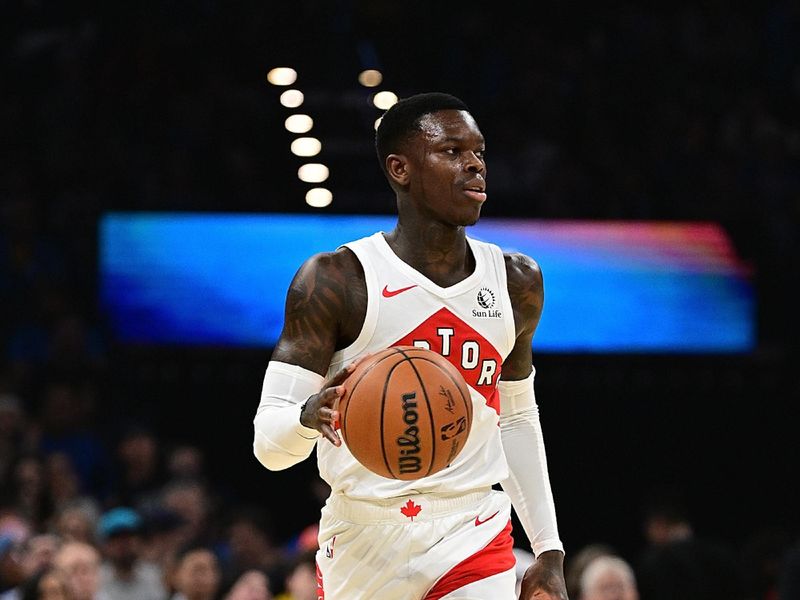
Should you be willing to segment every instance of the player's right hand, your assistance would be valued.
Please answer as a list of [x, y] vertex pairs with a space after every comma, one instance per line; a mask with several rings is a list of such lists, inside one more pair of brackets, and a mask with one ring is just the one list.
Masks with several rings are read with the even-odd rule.
[[324, 437], [337, 447], [341, 445], [341, 440], [336, 430], [339, 417], [338, 402], [346, 390], [343, 384], [356, 367], [357, 362], [353, 362], [342, 369], [324, 382], [321, 391], [309, 397], [304, 404], [300, 417], [301, 425], [318, 430]]
[[534, 562], [525, 572], [521, 585], [519, 600], [569, 600], [567, 593], [563, 569], [563, 553], [558, 551], [546, 551], [539, 555]]

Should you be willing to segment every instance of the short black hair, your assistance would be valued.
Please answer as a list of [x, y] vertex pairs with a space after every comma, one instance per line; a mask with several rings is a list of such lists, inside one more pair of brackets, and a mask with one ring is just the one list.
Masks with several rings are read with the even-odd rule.
[[460, 99], [449, 94], [437, 92], [428, 92], [410, 96], [399, 101], [390, 108], [383, 116], [376, 132], [375, 145], [378, 158], [381, 168], [385, 171], [385, 160], [388, 155], [397, 152], [400, 146], [404, 142], [414, 133], [420, 130], [420, 120], [425, 115], [444, 110], [461, 110], [469, 112], [467, 105]]

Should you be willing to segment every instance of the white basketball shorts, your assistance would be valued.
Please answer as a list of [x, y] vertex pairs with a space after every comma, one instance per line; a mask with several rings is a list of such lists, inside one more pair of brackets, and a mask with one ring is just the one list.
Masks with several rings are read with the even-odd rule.
[[323, 509], [319, 534], [320, 549], [317, 553], [318, 599], [328, 600], [515, 600], [515, 561], [510, 517], [511, 503], [504, 492], [486, 489], [453, 497], [430, 494], [375, 501], [352, 500], [341, 496], [331, 496]]

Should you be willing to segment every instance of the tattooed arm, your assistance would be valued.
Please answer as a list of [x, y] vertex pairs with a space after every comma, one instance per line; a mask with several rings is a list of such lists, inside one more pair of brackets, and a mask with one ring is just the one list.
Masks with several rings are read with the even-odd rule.
[[516, 512], [529, 538], [537, 558], [523, 578], [520, 600], [567, 600], [563, 569], [563, 551], [558, 535], [538, 410], [533, 389], [532, 340], [542, 312], [544, 297], [542, 274], [536, 262], [523, 254], [508, 254], [505, 258], [509, 294], [512, 302], [517, 337], [514, 348], [504, 362], [499, 387], [501, 402], [501, 435], [509, 466], [510, 477], [501, 484], [511, 498]]
[[320, 433], [337, 447], [342, 443], [332, 424], [338, 419], [336, 403], [343, 392], [342, 384], [352, 370], [352, 364], [324, 380], [333, 352], [353, 342], [360, 331], [366, 311], [366, 286], [360, 264], [351, 250], [342, 249], [335, 252], [316, 255], [304, 263], [291, 283], [287, 296], [284, 327], [265, 374], [261, 400], [254, 422], [254, 453], [262, 464], [272, 470], [284, 469], [308, 457]]
[[297, 365], [321, 375], [327, 372], [333, 353], [354, 341], [360, 331], [366, 312], [366, 288], [362, 267], [353, 253], [347, 248], [334, 252], [315, 255], [305, 262], [294, 277], [287, 294], [283, 330], [272, 355], [273, 360]]
[[505, 380], [519, 380], [527, 378], [532, 373], [532, 340], [541, 315], [544, 299], [543, 281], [541, 271], [537, 263], [529, 257], [522, 254], [505, 254], [508, 289], [512, 304], [516, 333], [515, 345], [503, 364], [501, 377]]

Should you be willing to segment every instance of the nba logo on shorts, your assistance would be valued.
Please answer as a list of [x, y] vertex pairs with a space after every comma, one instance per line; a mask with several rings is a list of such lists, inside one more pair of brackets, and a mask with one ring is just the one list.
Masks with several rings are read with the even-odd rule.
[[325, 550], [325, 554], [327, 558], [332, 559], [334, 556], [334, 546], [336, 538], [336, 536], [334, 536], [331, 540], [326, 546]]

